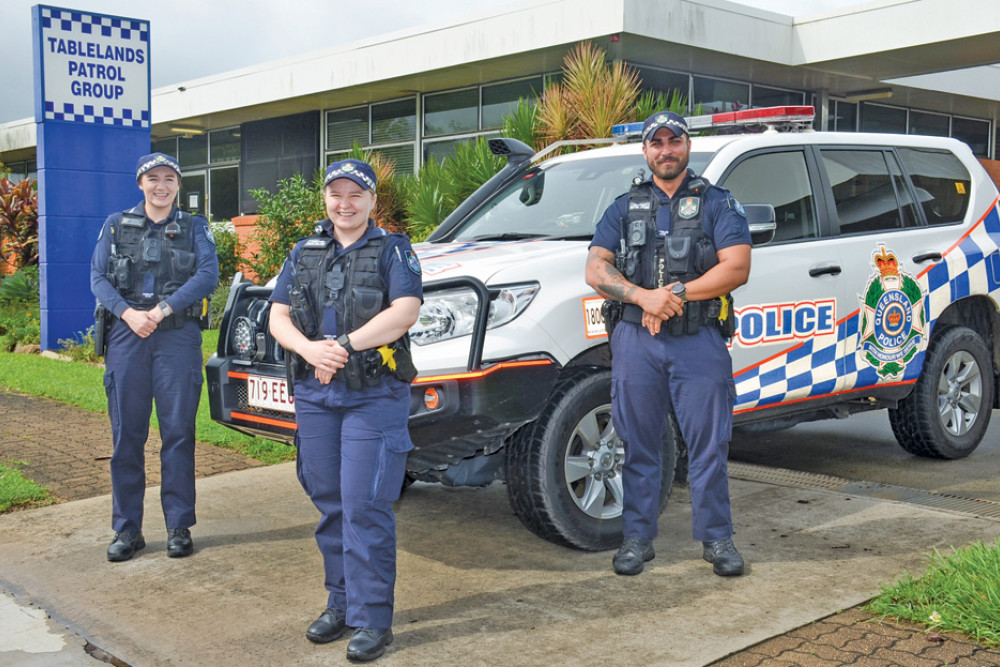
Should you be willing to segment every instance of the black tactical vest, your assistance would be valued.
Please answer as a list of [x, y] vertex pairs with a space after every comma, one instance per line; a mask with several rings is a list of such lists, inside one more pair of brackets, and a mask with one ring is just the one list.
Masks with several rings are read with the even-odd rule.
[[111, 252], [108, 269], [108, 279], [121, 295], [130, 302], [149, 305], [162, 301], [175, 292], [194, 275], [196, 262], [193, 217], [178, 210], [173, 220], [158, 224], [147, 225], [145, 216], [129, 210], [123, 212], [117, 225], [111, 225]]
[[310, 339], [317, 340], [323, 337], [322, 325], [324, 308], [331, 306], [337, 311], [338, 333], [347, 334], [362, 326], [388, 306], [388, 291], [379, 271], [379, 260], [387, 235], [371, 239], [361, 248], [334, 257], [335, 245], [332, 237], [324, 231], [311, 236], [305, 241], [294, 268], [295, 276], [292, 291], [305, 295], [304, 299], [292, 298], [290, 306], [293, 321], [307, 325], [298, 327]]
[[[628, 200], [627, 218], [622, 228], [622, 242], [615, 259], [616, 266], [630, 282], [647, 289], [659, 288], [674, 282], [687, 282], [702, 275], [718, 263], [715, 246], [702, 226], [704, 194], [710, 185], [704, 178], [695, 177], [688, 180], [684, 190], [678, 191], [670, 201], [670, 231], [664, 238], [658, 237], [656, 222], [660, 199], [653, 191], [652, 181], [646, 181], [632, 186]], [[673, 335], [695, 334], [701, 325], [717, 325], [725, 336], [732, 321], [729, 295], [720, 298], [704, 301], [691, 301], [685, 304], [683, 317], [669, 319], [665, 328]], [[642, 309], [633, 304], [624, 304], [622, 319], [641, 324]]]
[[[363, 247], [336, 256], [334, 239], [318, 225], [316, 232], [305, 241], [294, 268], [295, 278], [289, 292], [290, 317], [298, 330], [311, 340], [321, 340], [325, 335], [322, 330], [324, 309], [331, 306], [337, 311], [338, 334], [347, 334], [361, 327], [390, 305], [387, 285], [379, 272], [380, 258], [387, 245], [388, 234], [370, 239]], [[390, 373], [408, 383], [417, 375], [409, 354], [409, 337], [405, 334], [389, 346], [394, 356], [394, 370], [386, 364], [378, 350], [364, 350], [351, 354], [345, 367], [337, 371], [333, 378], [346, 383], [349, 388], [356, 390], [377, 384], [382, 373]], [[286, 357], [286, 372], [289, 378], [301, 379], [314, 369], [297, 355], [287, 352]]]

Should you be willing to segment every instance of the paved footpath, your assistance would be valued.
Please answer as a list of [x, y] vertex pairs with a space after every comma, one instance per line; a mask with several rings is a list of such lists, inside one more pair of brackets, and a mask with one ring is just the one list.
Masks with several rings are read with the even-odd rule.
[[[397, 586], [397, 641], [380, 664], [415, 666], [448, 663], [507, 665], [559, 664], [606, 665], [613, 654], [635, 664], [728, 667], [874, 667], [1000, 667], [1000, 652], [955, 635], [937, 635], [912, 624], [879, 621], [854, 606], [902, 568], [918, 570], [931, 547], [999, 534], [998, 523], [882, 501], [733, 480], [744, 550], [751, 562], [750, 576], [728, 581], [712, 576], [688, 541], [672, 539], [689, 531], [691, 513], [680, 488], [663, 518], [651, 571], [633, 579], [609, 575], [609, 554], [589, 554], [556, 547], [532, 538], [509, 513], [501, 486], [468, 490], [417, 484], [400, 504], [400, 580]], [[300, 637], [322, 595], [312, 530], [316, 515], [296, 484], [292, 464], [268, 468], [230, 451], [198, 444], [199, 503], [204, 507], [195, 556], [180, 563], [164, 558], [161, 531], [153, 529], [149, 548], [133, 562], [109, 566], [103, 559], [109, 514], [110, 431], [106, 416], [0, 390], [0, 460], [28, 461], [23, 471], [67, 503], [0, 516], [0, 666], [99, 665], [98, 659], [118, 665], [227, 664], [268, 665], [283, 656], [291, 664], [343, 664], [343, 646], [315, 647]], [[148, 446], [149, 485], [159, 484], [156, 429]], [[145, 593], [137, 598], [120, 596], [121, 587]]]
[[[113, 449], [110, 425], [107, 415], [88, 412], [50, 399], [27, 396], [0, 389], [0, 459], [27, 462], [21, 469], [24, 475], [45, 487], [60, 501], [70, 501], [110, 494], [111, 490], [109, 463]], [[262, 465], [257, 461], [233, 451], [199, 442], [196, 446], [196, 476], [200, 478]], [[160, 484], [159, 449], [161, 445], [157, 429], [153, 427], [146, 445], [147, 486]]]

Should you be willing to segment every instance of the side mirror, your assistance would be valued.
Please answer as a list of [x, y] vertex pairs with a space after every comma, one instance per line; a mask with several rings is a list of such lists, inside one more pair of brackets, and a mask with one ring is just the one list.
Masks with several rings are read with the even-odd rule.
[[774, 207], [769, 204], [746, 204], [744, 206], [749, 228], [754, 246], [765, 245], [773, 240], [776, 230], [776, 217]]

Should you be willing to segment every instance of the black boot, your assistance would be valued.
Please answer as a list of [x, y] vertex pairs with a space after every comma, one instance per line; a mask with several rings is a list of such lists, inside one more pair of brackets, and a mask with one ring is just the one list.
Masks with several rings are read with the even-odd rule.
[[394, 640], [391, 628], [384, 629], [370, 628], [357, 628], [347, 648], [347, 658], [353, 661], [369, 661], [374, 660], [383, 655], [385, 648]]
[[742, 557], [734, 545], [732, 539], [711, 542], [703, 542], [703, 559], [713, 564], [714, 573], [720, 576], [738, 576], [744, 574], [745, 565]]
[[173, 558], [185, 557], [193, 554], [193, 543], [190, 532], [187, 528], [174, 528], [167, 530], [168, 536], [167, 556]]
[[107, 559], [112, 562], [117, 562], [126, 561], [132, 558], [136, 552], [145, 547], [145, 541], [140, 531], [118, 531], [115, 535], [107, 550]]
[[337, 609], [328, 608], [310, 625], [306, 632], [306, 636], [310, 641], [321, 644], [328, 643], [340, 638], [346, 632], [346, 616], [345, 612]]
[[643, 571], [644, 563], [653, 559], [655, 555], [651, 538], [626, 537], [613, 559], [613, 567], [615, 572], [620, 575], [637, 575]]

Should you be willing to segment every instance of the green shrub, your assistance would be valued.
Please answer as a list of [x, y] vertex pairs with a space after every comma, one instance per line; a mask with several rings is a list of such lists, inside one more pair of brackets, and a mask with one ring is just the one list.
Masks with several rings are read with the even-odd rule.
[[37, 303], [39, 299], [39, 273], [37, 265], [22, 268], [12, 275], [0, 279], [0, 301], [11, 303], [21, 303], [26, 304]]
[[10, 266], [18, 269], [38, 263], [38, 215], [37, 180], [31, 179], [15, 182], [4, 173], [0, 178], [0, 258]]
[[243, 260], [242, 256], [245, 250], [232, 223], [227, 221], [209, 223], [216, 244], [216, 248], [219, 264], [220, 283], [229, 284], [234, 274], [239, 271]]
[[445, 157], [439, 165], [433, 161], [424, 164], [415, 178], [408, 182], [408, 194], [406, 204], [409, 234], [414, 242], [423, 240], [440, 224], [447, 215], [480, 186], [501, 169], [506, 160], [491, 153], [485, 136], [457, 144], [454, 154]]
[[85, 332], [78, 332], [74, 338], [70, 339], [61, 339], [58, 341], [61, 349], [60, 353], [68, 357], [74, 361], [90, 363], [100, 362], [102, 358], [98, 356], [96, 352], [93, 338], [94, 326], [90, 326]]
[[22, 303], [0, 303], [0, 351], [12, 351], [17, 344], [40, 344], [40, 324], [38, 318], [39, 313], [37, 302], [30, 307]]
[[272, 193], [265, 188], [258, 188], [250, 191], [251, 196], [259, 203], [258, 217], [250, 241], [255, 244], [257, 249], [247, 260], [247, 264], [261, 281], [266, 281], [278, 273], [284, 261], [297, 240], [311, 234], [315, 222], [326, 217], [321, 193], [323, 172], [319, 172], [310, 185], [301, 174], [279, 181], [277, 185], [277, 192]]

